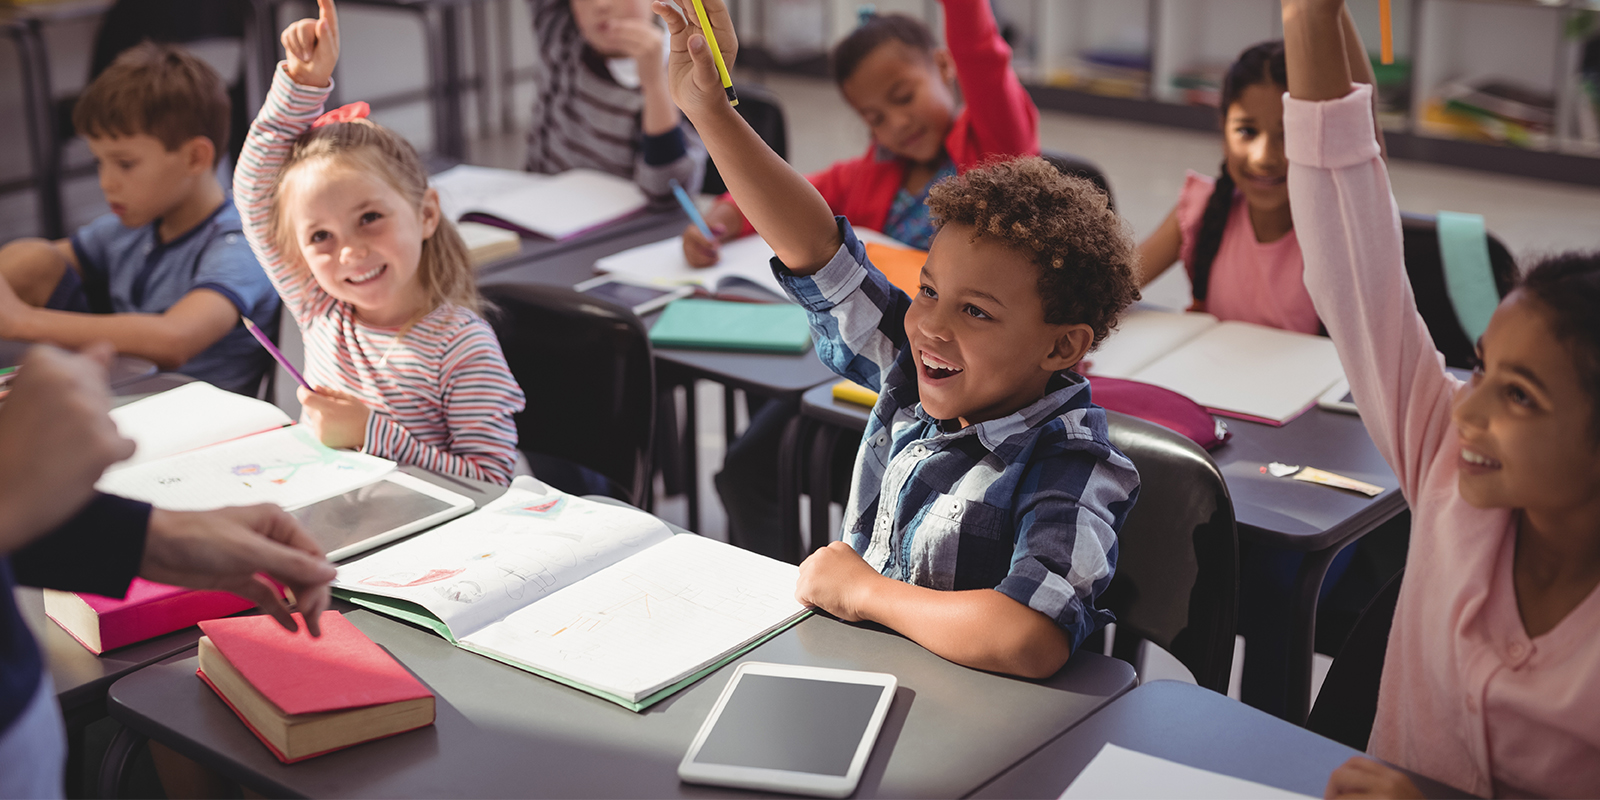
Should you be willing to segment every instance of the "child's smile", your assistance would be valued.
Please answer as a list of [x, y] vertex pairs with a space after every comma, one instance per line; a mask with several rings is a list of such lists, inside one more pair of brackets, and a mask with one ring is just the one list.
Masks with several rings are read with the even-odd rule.
[[958, 420], [963, 426], [1007, 416], [1040, 399], [1051, 376], [1076, 364], [1092, 335], [1087, 326], [1047, 323], [1039, 290], [1039, 268], [1022, 252], [989, 236], [973, 240], [973, 226], [950, 222], [935, 238], [921, 277], [922, 288], [906, 313], [905, 328], [918, 368], [918, 389], [925, 412], [940, 420]]

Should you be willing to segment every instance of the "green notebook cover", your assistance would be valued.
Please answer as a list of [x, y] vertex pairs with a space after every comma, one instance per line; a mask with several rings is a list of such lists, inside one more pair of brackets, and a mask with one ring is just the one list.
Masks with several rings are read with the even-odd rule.
[[805, 309], [789, 303], [753, 303], [698, 299], [680, 299], [668, 305], [650, 331], [651, 342], [656, 347], [783, 353], [804, 353], [812, 344]]

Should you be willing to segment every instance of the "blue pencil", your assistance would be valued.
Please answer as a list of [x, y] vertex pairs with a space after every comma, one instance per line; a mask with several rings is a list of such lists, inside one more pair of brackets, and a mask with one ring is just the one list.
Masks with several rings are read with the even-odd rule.
[[674, 195], [691, 221], [699, 230], [708, 242], [714, 242], [716, 239], [703, 217], [688, 194], [675, 178], [669, 181]]

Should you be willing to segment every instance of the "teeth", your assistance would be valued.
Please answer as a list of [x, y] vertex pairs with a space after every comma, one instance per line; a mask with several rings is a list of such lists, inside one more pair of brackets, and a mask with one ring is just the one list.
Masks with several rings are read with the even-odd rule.
[[922, 363], [929, 368], [958, 373], [964, 370], [938, 361], [924, 352], [921, 356]]
[[363, 283], [376, 277], [383, 270], [383, 265], [380, 265], [367, 272], [348, 279], [353, 283]]
[[1471, 464], [1483, 466], [1498, 466], [1498, 462], [1494, 460], [1468, 449], [1463, 448], [1461, 452], [1463, 460]]

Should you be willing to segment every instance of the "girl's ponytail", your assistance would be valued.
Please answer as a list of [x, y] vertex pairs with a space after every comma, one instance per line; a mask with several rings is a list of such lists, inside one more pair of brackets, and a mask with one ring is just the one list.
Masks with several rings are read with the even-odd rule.
[[1191, 292], [1194, 303], [1192, 310], [1204, 311], [1211, 269], [1220, 246], [1234, 199], [1235, 184], [1224, 162], [1205, 207], [1196, 236], [1190, 271], [1192, 285]]

